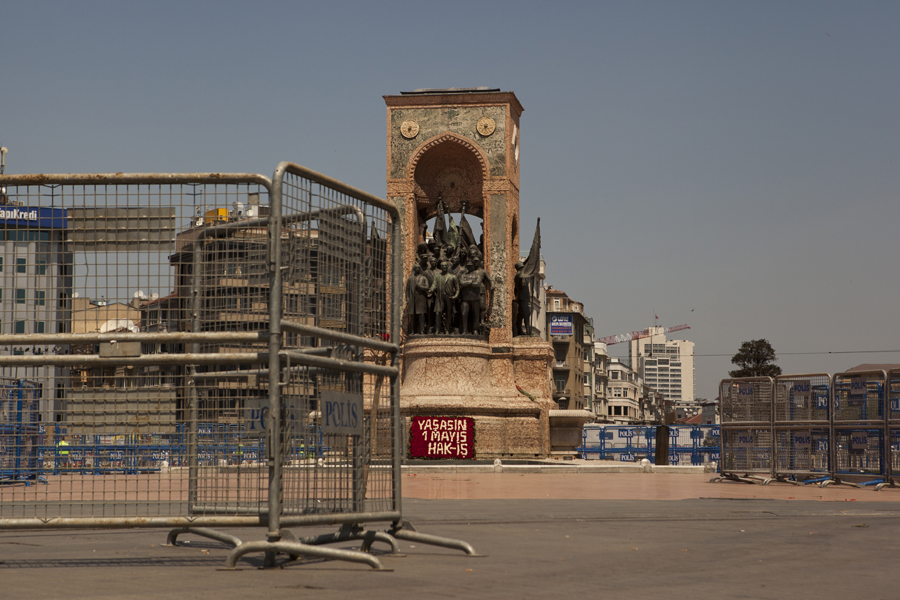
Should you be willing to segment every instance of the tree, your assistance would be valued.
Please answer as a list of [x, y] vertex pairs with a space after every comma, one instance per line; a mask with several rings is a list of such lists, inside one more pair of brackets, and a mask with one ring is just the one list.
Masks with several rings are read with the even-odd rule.
[[728, 372], [733, 378], [765, 376], [774, 377], [782, 373], [781, 368], [775, 364], [776, 354], [770, 343], [765, 339], [744, 341], [737, 353], [732, 357], [731, 362], [741, 368]]

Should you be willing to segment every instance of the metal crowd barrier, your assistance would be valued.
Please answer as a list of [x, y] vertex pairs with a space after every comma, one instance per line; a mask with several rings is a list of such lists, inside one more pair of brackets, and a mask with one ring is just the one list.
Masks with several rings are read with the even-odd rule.
[[693, 438], [695, 441], [695, 454], [691, 464], [697, 465], [718, 464], [721, 459], [720, 454], [721, 445], [720, 440], [721, 428], [717, 425], [698, 425], [692, 433]]
[[775, 450], [772, 476], [779, 481], [799, 484], [826, 482], [831, 478], [832, 471], [829, 440], [831, 415], [830, 398], [831, 380], [829, 374], [782, 375], [775, 378], [774, 391], [774, 414], [773, 433]]
[[[694, 426], [674, 425], [669, 425], [668, 430], [669, 437], [668, 444], [668, 451], [667, 456], [669, 465], [690, 464], [695, 464], [695, 449]], [[656, 439], [655, 430], [650, 438], [651, 442], [651, 459], [655, 458], [657, 453], [657, 449], [655, 445]]]
[[774, 380], [768, 377], [725, 379], [720, 384], [721, 456], [720, 471], [721, 478], [766, 483], [773, 477], [773, 433], [772, 429]]
[[[169, 527], [168, 543], [189, 532], [234, 545], [225, 565], [232, 567], [247, 553], [264, 552], [266, 566], [275, 566], [277, 555], [334, 558], [384, 567], [368, 550], [377, 541], [398, 552], [397, 538], [475, 552], [466, 542], [417, 533], [402, 517], [400, 489], [401, 429], [398, 379], [399, 299], [401, 294], [399, 214], [391, 204], [297, 165], [282, 162], [271, 179], [259, 175], [210, 173], [0, 176], [0, 268], [4, 283], [0, 305], [0, 379], [31, 384], [16, 389], [16, 397], [0, 400], [0, 522], [0, 529]], [[215, 527], [265, 527], [265, 540], [245, 542]], [[337, 525], [336, 533], [297, 539], [287, 527]], [[326, 548], [323, 544], [358, 539], [361, 551]], [[366, 523], [387, 523], [384, 530], [366, 529]]]
[[836, 482], [861, 486], [872, 485], [879, 489], [890, 480], [887, 459], [887, 414], [885, 410], [885, 392], [886, 374], [882, 371], [837, 373], [833, 378], [833, 404], [832, 437], [834, 467], [832, 477]]
[[624, 462], [635, 462], [645, 458], [652, 459], [651, 444], [653, 429], [646, 426], [627, 426], [585, 425], [582, 434], [583, 440], [579, 451], [585, 459], [614, 460]]
[[[880, 489], [887, 485], [896, 486], [894, 472], [900, 470], [897, 457], [900, 453], [900, 370], [888, 373], [876, 370], [839, 373], [832, 376], [822, 373], [779, 376], [773, 380], [766, 378], [724, 379], [720, 385], [722, 428], [720, 475], [713, 481], [726, 479], [766, 484], [774, 480], [799, 485], [816, 483], [822, 486], [841, 484]], [[767, 421], [764, 416], [768, 410], [772, 417]]]
[[900, 369], [889, 370], [886, 376], [885, 392], [887, 396], [887, 409], [888, 421], [886, 433], [886, 441], [888, 445], [886, 452], [888, 470], [891, 485], [895, 486], [900, 484], [900, 445]]
[[[619, 426], [596, 424], [584, 425], [582, 444], [578, 450], [583, 458], [589, 460], [612, 460], [624, 462], [637, 462], [644, 458], [654, 461], [656, 454], [655, 440], [657, 426]], [[685, 426], [669, 426], [669, 444], [668, 461], [670, 465], [689, 464], [696, 466], [719, 462], [719, 426], [711, 426], [684, 425]]]
[[24, 483], [29, 486], [31, 481], [40, 479], [39, 465], [41, 429], [39, 423], [38, 401], [40, 396], [40, 390], [37, 383], [21, 379], [1, 378], [0, 383], [0, 485], [15, 483]]

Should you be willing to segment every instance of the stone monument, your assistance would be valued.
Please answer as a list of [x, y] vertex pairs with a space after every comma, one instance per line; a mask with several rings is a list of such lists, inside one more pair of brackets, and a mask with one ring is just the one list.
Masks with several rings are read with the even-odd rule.
[[[521, 332], [519, 304], [524, 303], [526, 279], [519, 268], [519, 122], [523, 109], [514, 93], [491, 88], [416, 90], [384, 97], [387, 107], [387, 196], [400, 211], [403, 240], [403, 276], [407, 283], [401, 344], [401, 411], [407, 423], [407, 434], [415, 437], [421, 429], [434, 432], [441, 451], [426, 458], [536, 458], [550, 455], [549, 411], [556, 406], [551, 397], [549, 369], [553, 354], [549, 343]], [[428, 448], [420, 439], [411, 439], [410, 448]], [[452, 446], [459, 438], [469, 443], [464, 446]]]

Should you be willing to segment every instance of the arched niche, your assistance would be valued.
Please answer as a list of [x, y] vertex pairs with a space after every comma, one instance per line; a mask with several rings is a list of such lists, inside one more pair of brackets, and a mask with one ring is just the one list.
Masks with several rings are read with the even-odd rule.
[[469, 141], [459, 136], [448, 133], [424, 144], [412, 161], [410, 167], [410, 175], [414, 185], [413, 191], [418, 221], [417, 229], [421, 230], [422, 225], [436, 216], [438, 202], [443, 201], [446, 205], [448, 213], [461, 213], [465, 203], [466, 213], [484, 220], [484, 182], [487, 176], [486, 160], [481, 151]]

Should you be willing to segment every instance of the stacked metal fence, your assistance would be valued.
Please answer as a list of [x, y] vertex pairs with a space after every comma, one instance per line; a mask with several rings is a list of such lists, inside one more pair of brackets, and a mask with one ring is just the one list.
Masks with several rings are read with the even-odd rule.
[[[281, 163], [271, 179], [259, 175], [207, 173], [132, 175], [127, 174], [0, 176], [0, 244], [4, 244], [0, 270], [0, 528], [172, 527], [169, 543], [189, 532], [234, 544], [228, 566], [249, 552], [263, 552], [270, 567], [278, 554], [345, 559], [383, 567], [371, 553], [323, 548], [324, 543], [358, 538], [366, 551], [377, 540], [397, 551], [396, 538], [439, 544], [475, 553], [467, 543], [418, 534], [402, 520], [399, 469], [401, 453], [397, 356], [400, 240], [397, 209], [382, 200], [291, 163]], [[227, 526], [265, 526], [266, 541], [245, 542], [210, 528]], [[340, 524], [339, 533], [298, 540], [285, 527]], [[386, 532], [368, 531], [365, 522], [390, 522]]]
[[900, 430], [900, 373], [879, 371], [854, 371], [832, 375], [821, 373], [779, 376], [774, 379], [764, 378], [727, 379], [720, 383], [722, 427], [720, 479], [767, 483], [773, 480], [797, 484], [818, 483], [823, 486], [836, 483], [880, 488], [897, 483], [895, 473], [900, 474], [900, 466], [895, 459], [900, 447], [896, 446]]
[[772, 476], [773, 434], [772, 426], [774, 381], [768, 377], [756, 378], [722, 380], [720, 384], [721, 454], [720, 469], [722, 473], [741, 473], [745, 479], [766, 479]]
[[776, 376], [774, 387], [774, 418], [773, 425], [774, 453], [773, 476], [778, 480], [795, 482], [816, 479], [823, 481], [831, 477], [831, 464], [829, 434], [831, 409], [829, 400], [831, 382], [828, 374]]
[[[698, 441], [701, 435], [697, 426], [685, 425], [670, 425], [668, 429], [669, 438], [668, 443], [668, 452], [667, 461], [669, 465], [696, 465], [701, 463], [698, 459], [699, 455], [698, 451]], [[655, 445], [652, 446], [652, 454], [655, 458], [657, 451]], [[651, 439], [655, 442], [656, 440], [655, 434]]]
[[583, 440], [579, 451], [584, 458], [591, 460], [612, 460], [624, 462], [632, 462], [647, 458], [652, 458], [650, 437], [653, 433], [652, 429], [646, 426], [617, 426], [585, 425], [582, 432]]
[[832, 443], [834, 450], [834, 479], [838, 481], [853, 481], [867, 485], [877, 485], [885, 483], [889, 476], [886, 458], [887, 452], [887, 421], [885, 409], [885, 384], [886, 376], [883, 371], [837, 373], [833, 379], [833, 400]]
[[[646, 458], [652, 462], [656, 459], [656, 433], [658, 426], [623, 426], [596, 424], [588, 424], [583, 427], [583, 439], [579, 451], [582, 457], [589, 460], [608, 460], [624, 462], [636, 462]], [[669, 442], [668, 449], [668, 465], [704, 465], [719, 461], [719, 426], [677, 425], [668, 427]]]
[[887, 416], [888, 420], [886, 438], [887, 445], [886, 460], [893, 485], [900, 482], [900, 368], [888, 372], [886, 378], [885, 389], [887, 405]]

